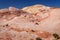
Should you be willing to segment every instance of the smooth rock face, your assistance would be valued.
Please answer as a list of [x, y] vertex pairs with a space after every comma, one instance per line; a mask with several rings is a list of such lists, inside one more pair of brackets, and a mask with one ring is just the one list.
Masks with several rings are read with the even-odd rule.
[[[43, 40], [56, 40], [53, 36], [54, 32], [55, 33], [59, 35], [60, 35], [60, 12], [59, 14], [60, 10], [59, 12], [60, 9], [58, 8], [53, 8], [41, 5], [33, 5], [35, 6], [31, 6], [20, 9], [22, 10], [12, 7], [10, 7], [6, 9], [1, 10], [3, 9], [0, 10], [0, 40], [38, 40], [35, 38], [41, 38]], [[3, 11], [4, 10], [6, 11]]]
[[9, 11], [16, 11], [20, 9], [13, 7], [9, 7]]
[[8, 9], [6, 8], [4, 9], [0, 9], [0, 13], [8, 12]]

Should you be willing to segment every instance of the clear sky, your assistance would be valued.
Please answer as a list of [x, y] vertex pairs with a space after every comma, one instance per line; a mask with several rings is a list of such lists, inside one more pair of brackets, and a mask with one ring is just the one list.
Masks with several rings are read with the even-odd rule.
[[7, 7], [11, 6], [19, 8], [24, 8], [22, 7], [33, 5], [38, 4], [42, 4], [48, 6], [56, 7], [60, 7], [60, 0], [0, 0], [0, 9], [3, 8], [9, 8]]

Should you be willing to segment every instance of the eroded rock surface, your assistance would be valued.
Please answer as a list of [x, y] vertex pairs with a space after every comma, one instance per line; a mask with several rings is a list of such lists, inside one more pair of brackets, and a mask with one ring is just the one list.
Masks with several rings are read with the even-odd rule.
[[[32, 5], [34, 6], [30, 6], [20, 9], [12, 7], [7, 8], [3, 9], [0, 9], [0, 40], [39, 40], [37, 39], [42, 40], [56, 40], [56, 39], [60, 40], [60, 35], [59, 37], [60, 33], [60, 9], [58, 8], [53, 8], [42, 5]], [[56, 38], [53, 36], [53, 34], [58, 35]], [[58, 38], [57, 39], [57, 37], [58, 37]]]

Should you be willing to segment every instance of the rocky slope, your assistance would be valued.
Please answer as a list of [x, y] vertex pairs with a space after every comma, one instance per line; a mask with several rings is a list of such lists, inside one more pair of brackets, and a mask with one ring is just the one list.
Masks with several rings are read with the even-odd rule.
[[42, 5], [32, 5], [34, 6], [29, 6], [21, 9], [13, 8], [15, 7], [10, 7], [7, 9], [8, 8], [2, 9], [0, 9], [0, 40], [60, 40], [60, 35], [59, 37], [60, 33], [60, 12], [59, 14], [60, 10], [59, 8], [53, 8]]

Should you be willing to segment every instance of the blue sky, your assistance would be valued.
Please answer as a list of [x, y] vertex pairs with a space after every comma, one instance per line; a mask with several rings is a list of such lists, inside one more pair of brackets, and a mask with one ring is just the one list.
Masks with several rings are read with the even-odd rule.
[[60, 0], [0, 0], [0, 9], [3, 8], [9, 8], [7, 7], [11, 6], [19, 8], [24, 8], [22, 7], [33, 5], [38, 4], [42, 4], [48, 6], [56, 7], [60, 7]]

